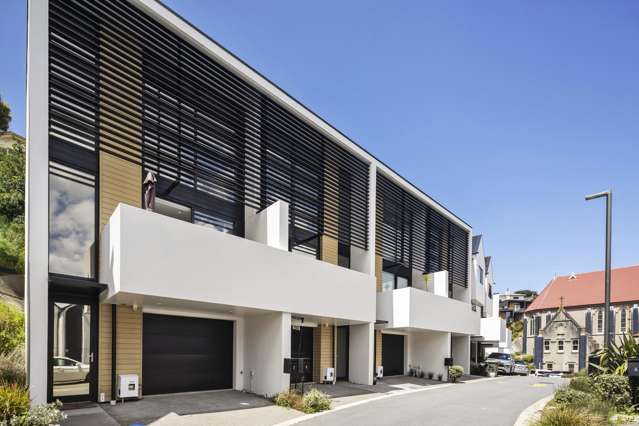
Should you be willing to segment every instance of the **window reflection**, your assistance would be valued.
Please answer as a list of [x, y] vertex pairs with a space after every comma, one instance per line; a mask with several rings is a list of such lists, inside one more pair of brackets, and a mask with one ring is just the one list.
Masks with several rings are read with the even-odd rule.
[[49, 231], [49, 272], [82, 277], [94, 278], [95, 206], [95, 192], [93, 176], [51, 162], [49, 178], [50, 182]]
[[88, 395], [90, 386], [89, 381], [90, 377], [91, 351], [90, 347], [91, 337], [91, 311], [90, 306], [55, 302], [54, 306], [53, 319], [53, 357], [52, 361], [53, 391], [53, 397], [60, 397], [82, 395]]

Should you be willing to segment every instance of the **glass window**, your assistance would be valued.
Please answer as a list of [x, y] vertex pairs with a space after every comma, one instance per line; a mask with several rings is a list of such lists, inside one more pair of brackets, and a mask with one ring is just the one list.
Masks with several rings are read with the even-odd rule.
[[397, 289], [408, 287], [408, 279], [404, 277], [400, 276], [397, 276]]
[[621, 317], [620, 328], [622, 333], [625, 333], [627, 329], [627, 310], [624, 308], [622, 308], [621, 311]]
[[384, 271], [382, 277], [382, 291], [391, 291], [394, 289], [394, 285], [395, 275], [391, 273]]
[[155, 212], [166, 216], [185, 221], [191, 222], [191, 208], [165, 199], [160, 198], [156, 198], [155, 205]]
[[559, 340], [558, 343], [558, 352], [563, 352], [564, 350], [564, 342], [563, 340]]
[[547, 363], [546, 366], [547, 370], [552, 370], [553, 368], [553, 363]]
[[603, 313], [600, 309], [597, 314], [597, 331], [600, 333], [604, 332], [603, 331]]
[[478, 267], [479, 271], [479, 282], [482, 286], [483, 285], [484, 277], [484, 272], [482, 267], [480, 266]]
[[575, 364], [573, 363], [569, 363], [568, 365], [568, 369], [570, 373], [574, 373], [575, 371]]
[[544, 340], [544, 350], [546, 351], [550, 351], [550, 341], [548, 340]]
[[339, 243], [338, 250], [338, 265], [346, 268], [350, 268], [350, 246], [346, 244]]
[[49, 178], [49, 272], [88, 278], [95, 278], [95, 193], [94, 176], [51, 162]]
[[577, 352], [579, 349], [579, 340], [577, 339], [573, 339], [572, 342], [572, 350], [573, 352]]
[[212, 228], [224, 233], [228, 233], [233, 234], [235, 229], [233, 221], [225, 219], [215, 216], [211, 214], [196, 210], [193, 214], [193, 223]]

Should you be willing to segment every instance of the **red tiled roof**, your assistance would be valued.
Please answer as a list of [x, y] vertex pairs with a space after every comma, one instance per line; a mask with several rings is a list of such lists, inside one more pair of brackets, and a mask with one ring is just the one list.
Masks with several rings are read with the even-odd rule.
[[[570, 275], [558, 277], [552, 280], [548, 284], [535, 300], [527, 308], [526, 312], [556, 308], [560, 306], [560, 298], [563, 297], [563, 303], [565, 307], [569, 307], [604, 304], [604, 271], [597, 271], [587, 273], [575, 274], [576, 278], [570, 280]], [[618, 303], [632, 301], [639, 301], [639, 266], [624, 267], [611, 270], [611, 303]]]

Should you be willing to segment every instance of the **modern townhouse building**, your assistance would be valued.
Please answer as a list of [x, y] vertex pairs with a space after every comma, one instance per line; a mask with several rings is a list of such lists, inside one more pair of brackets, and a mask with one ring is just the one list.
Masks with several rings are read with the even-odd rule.
[[50, 399], [107, 401], [117, 398], [120, 375], [138, 376], [137, 396], [214, 389], [236, 389], [270, 396], [288, 388], [291, 378], [284, 359], [304, 359], [301, 380], [317, 382], [340, 379], [369, 385], [381, 365], [387, 374], [404, 374], [410, 366], [443, 373], [446, 357], [469, 368], [470, 336], [479, 333], [479, 313], [471, 308], [470, 269], [471, 227], [162, 4], [154, 0], [30, 0], [28, 9], [27, 164], [27, 258], [28, 372], [31, 397], [37, 404]]
[[471, 340], [471, 363], [478, 363], [482, 361], [492, 352], [510, 353], [512, 350], [511, 333], [503, 319], [499, 315], [499, 295], [492, 293], [495, 285], [493, 274], [493, 264], [491, 256], [486, 256], [484, 249], [484, 239], [482, 235], [472, 236], [472, 266], [471, 283], [472, 293], [471, 302], [474, 308], [480, 312], [480, 330], [478, 334], [473, 336]]
[[[523, 352], [534, 355], [534, 362], [537, 367], [553, 371], [574, 372], [586, 367], [589, 356], [604, 346], [604, 271], [590, 272], [554, 277], [524, 313], [524, 345]], [[612, 269], [611, 282], [611, 320], [609, 330], [612, 340], [619, 341], [623, 334], [636, 336], [639, 331], [639, 266]]]

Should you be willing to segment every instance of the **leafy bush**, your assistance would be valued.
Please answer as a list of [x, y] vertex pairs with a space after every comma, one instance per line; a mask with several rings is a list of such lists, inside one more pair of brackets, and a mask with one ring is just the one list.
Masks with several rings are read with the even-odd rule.
[[456, 382], [458, 380], [457, 379], [461, 378], [464, 373], [464, 370], [462, 366], [458, 365], [455, 365], [449, 368], [449, 378], [452, 382]]
[[302, 411], [306, 413], [314, 413], [322, 411], [329, 410], [331, 405], [331, 401], [328, 395], [316, 389], [312, 389], [312, 390], [305, 394], [302, 399]]
[[302, 406], [302, 397], [300, 393], [296, 391], [286, 391], [288, 392], [283, 392], [279, 394], [275, 397], [275, 401], [276, 405], [283, 407], [296, 409], [301, 410]]
[[443, 375], [442, 373], [438, 373], [437, 375], [437, 379], [438, 381], [442, 381], [443, 379]]
[[434, 375], [434, 373], [429, 371], [427, 374], [428, 379], [431, 380], [433, 379]]
[[486, 372], [487, 374], [494, 373], [494, 375], [497, 375], [498, 371], [498, 367], [497, 364], [493, 363], [487, 363], [486, 366]]
[[14, 306], [3, 301], [0, 301], [0, 356], [6, 356], [24, 343], [24, 313]]
[[577, 376], [572, 378], [569, 384], [569, 387], [574, 390], [588, 393], [593, 391], [593, 386], [592, 382], [590, 378], [586, 376]]
[[601, 350], [596, 354], [599, 358], [599, 364], [590, 364], [602, 373], [607, 374], [614, 374], [625, 377], [627, 369], [627, 362], [628, 358], [639, 357], [639, 343], [630, 335], [625, 334], [621, 337], [621, 341], [618, 343], [611, 341], [609, 347]]
[[30, 402], [27, 388], [16, 384], [2, 384], [0, 387], [0, 425], [10, 421], [12, 418], [20, 416], [28, 412], [30, 406]]
[[580, 390], [576, 390], [570, 387], [565, 387], [557, 390], [554, 397], [554, 402], [558, 405], [569, 405], [577, 407], [583, 407], [587, 406], [589, 402], [593, 399], [592, 395], [587, 393]]
[[19, 416], [14, 417], [8, 422], [8, 426], [46, 426], [60, 423], [68, 417], [61, 411], [62, 403], [56, 400], [56, 402], [44, 405], [33, 407], [31, 409]]
[[24, 348], [21, 346], [6, 356], [0, 356], [0, 383], [15, 384], [24, 386], [26, 383], [26, 378], [24, 354]]
[[542, 413], [541, 418], [532, 425], [535, 426], [589, 426], [608, 425], [607, 418], [606, 418], [596, 413], [594, 413], [569, 406], [557, 406], [546, 408]]
[[631, 404], [631, 392], [628, 379], [627, 377], [610, 374], [601, 374], [593, 377], [592, 381], [594, 393], [599, 396], [602, 400], [607, 401], [617, 409], [627, 409]]

